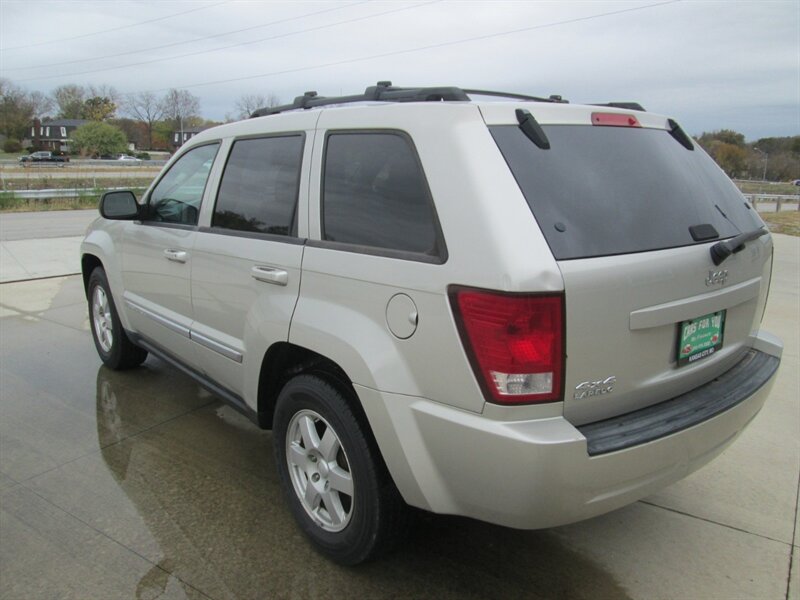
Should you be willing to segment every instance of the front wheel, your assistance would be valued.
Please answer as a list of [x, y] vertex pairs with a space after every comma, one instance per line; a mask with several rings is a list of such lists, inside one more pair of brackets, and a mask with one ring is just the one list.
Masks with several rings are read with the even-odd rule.
[[314, 375], [299, 375], [288, 382], [280, 393], [276, 406], [273, 429], [276, 461], [282, 484], [292, 512], [300, 527], [320, 551], [340, 564], [355, 565], [386, 551], [397, 542], [405, 531], [404, 522], [406, 508], [385, 467], [370, 433], [359, 422], [343, 394], [324, 380]]
[[109, 285], [104, 270], [100, 267], [96, 267], [91, 273], [88, 285], [88, 296], [90, 323], [94, 341], [98, 354], [105, 365], [114, 370], [121, 370], [133, 368], [141, 364], [147, 357], [147, 351], [133, 344], [127, 336], [122, 326], [111, 294]]

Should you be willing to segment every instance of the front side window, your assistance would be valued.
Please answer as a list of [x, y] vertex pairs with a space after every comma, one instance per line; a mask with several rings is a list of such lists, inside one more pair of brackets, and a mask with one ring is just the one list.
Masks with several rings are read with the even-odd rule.
[[287, 236], [294, 233], [303, 143], [303, 135], [239, 140], [234, 143], [222, 178], [211, 226], [227, 229]]
[[148, 213], [151, 221], [192, 225], [197, 224], [201, 202], [205, 187], [219, 144], [210, 144], [195, 148], [184, 154], [158, 183], [150, 196]]
[[398, 133], [383, 132], [330, 133], [326, 144], [323, 189], [323, 240], [389, 250], [439, 256], [438, 227], [427, 184], [413, 148], [407, 137]]
[[61, 136], [64, 138], [68, 137], [67, 136], [66, 127], [60, 127]]

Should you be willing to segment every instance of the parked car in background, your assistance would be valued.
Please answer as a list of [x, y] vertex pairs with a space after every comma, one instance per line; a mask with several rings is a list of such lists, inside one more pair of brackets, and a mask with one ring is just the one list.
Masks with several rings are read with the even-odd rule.
[[140, 159], [129, 155], [123, 154], [121, 154], [117, 156], [116, 160], [119, 161], [131, 163], [140, 163], [143, 161]]
[[39, 163], [43, 162], [60, 163], [64, 163], [69, 162], [69, 156], [62, 154], [49, 151], [38, 151], [28, 155], [19, 157], [19, 162], [26, 163]]
[[[454, 88], [397, 88], [385, 81], [357, 96], [327, 98], [308, 93], [288, 106], [260, 109], [250, 119], [205, 130], [183, 144], [138, 203], [131, 191], [108, 192], [82, 244], [82, 269], [95, 345], [102, 361], [111, 369], [134, 369], [151, 354], [191, 376], [263, 427], [273, 429], [274, 457], [289, 506], [301, 529], [323, 553], [344, 564], [356, 564], [390, 547], [404, 533], [406, 505], [523, 529], [554, 527], [599, 515], [636, 501], [688, 475], [724, 451], [759, 413], [774, 382], [784, 345], [761, 327], [771, 278], [773, 243], [764, 223], [718, 166], [676, 122], [631, 103], [580, 105], [544, 98]], [[486, 95], [506, 97], [506, 101], [478, 101]], [[267, 507], [249, 518], [267, 519]]]

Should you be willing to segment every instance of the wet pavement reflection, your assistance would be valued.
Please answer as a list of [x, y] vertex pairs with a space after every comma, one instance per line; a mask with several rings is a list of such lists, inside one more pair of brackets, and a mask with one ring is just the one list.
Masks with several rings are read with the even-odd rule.
[[[584, 524], [543, 532], [515, 531], [460, 518], [418, 514], [408, 540], [392, 555], [355, 569], [340, 567], [317, 555], [294, 524], [282, 496], [274, 464], [271, 433], [260, 430], [177, 371], [151, 356], [138, 370], [120, 373], [102, 367], [91, 341], [80, 277], [67, 277], [17, 293], [5, 287], [0, 295], [0, 498], [0, 598], [329, 598], [335, 595], [348, 598], [629, 598], [640, 577], [648, 586], [665, 585], [691, 554], [712, 553], [739, 542], [688, 517], [642, 504]], [[757, 554], [746, 567], [756, 570], [786, 559], [785, 547], [765, 543], [747, 544]], [[655, 563], [640, 572], [616, 565], [631, 561]], [[740, 565], [727, 566], [725, 577], [736, 576]], [[749, 590], [734, 580], [732, 589]]]

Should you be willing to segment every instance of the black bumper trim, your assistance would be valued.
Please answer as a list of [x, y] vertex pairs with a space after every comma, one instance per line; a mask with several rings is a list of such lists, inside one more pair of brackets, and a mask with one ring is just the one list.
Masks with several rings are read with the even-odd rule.
[[601, 421], [576, 427], [587, 438], [587, 449], [590, 456], [600, 455], [646, 443], [686, 429], [712, 418], [732, 408], [751, 396], [770, 380], [780, 364], [780, 359], [756, 350], [750, 350], [740, 362], [717, 378], [684, 394], [646, 408]]

